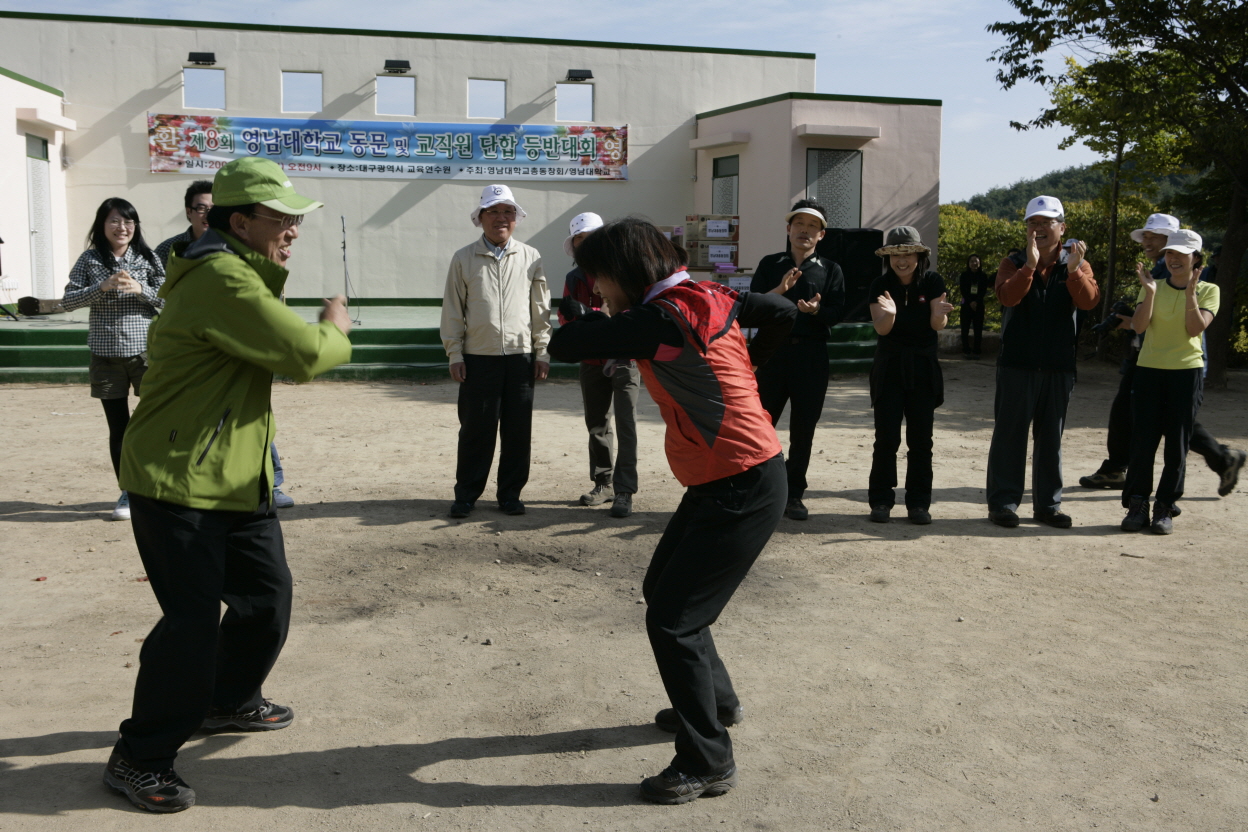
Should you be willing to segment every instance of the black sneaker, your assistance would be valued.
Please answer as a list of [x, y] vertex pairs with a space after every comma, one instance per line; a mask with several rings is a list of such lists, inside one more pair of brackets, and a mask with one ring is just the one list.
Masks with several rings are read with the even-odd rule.
[[522, 501], [518, 500], [511, 500], [500, 503], [500, 510], [505, 514], [513, 516], [524, 515], [527, 511]]
[[622, 492], [615, 495], [610, 511], [610, 516], [616, 518], [625, 518], [630, 516], [632, 512], [632, 493]]
[[103, 778], [105, 785], [123, 794], [135, 805], [148, 811], [163, 813], [171, 813], [185, 810], [195, 804], [196, 793], [171, 768], [160, 772], [144, 772], [135, 769], [115, 752], [110, 756]]
[[1147, 498], [1140, 496], [1132, 496], [1129, 501], [1128, 512], [1120, 524], [1121, 530], [1129, 532], [1139, 532], [1149, 525], [1149, 504]]
[[1155, 534], [1169, 535], [1173, 532], [1172, 518], [1173, 514], [1171, 507], [1159, 501], [1155, 501], [1153, 508], [1152, 521], [1150, 525], [1150, 530]]
[[1007, 508], [1003, 508], [989, 511], [989, 519], [995, 524], [1004, 528], [1014, 528], [1018, 526], [1020, 521], [1018, 515], [1012, 510]]
[[614, 495], [613, 487], [611, 483], [601, 483], [596, 485], [590, 492], [581, 495], [579, 502], [584, 506], [595, 506], [600, 505], [612, 499]]
[[1055, 528], [1062, 529], [1068, 529], [1072, 527], [1073, 521], [1071, 517], [1058, 509], [1050, 511], [1033, 513], [1033, 519]]
[[1248, 459], [1248, 454], [1243, 450], [1229, 450], [1232, 460], [1227, 468], [1220, 476], [1220, 483], [1217, 492], [1219, 496], [1227, 496], [1235, 489], [1241, 471]]
[[882, 505], [872, 507], [870, 513], [869, 517], [872, 522], [881, 523], [890, 523], [890, 517], [891, 507]]
[[457, 500], [452, 503], [448, 513], [451, 518], [466, 518], [473, 510], [475, 505], [471, 502]]
[[[656, 727], [671, 733], [676, 733], [680, 727], [680, 720], [674, 708], [665, 708], [656, 713], [654, 720]], [[743, 708], [740, 704], [731, 709], [722, 708], [717, 709], [717, 718], [727, 728], [741, 723], [744, 719]]]
[[639, 792], [642, 799], [661, 804], [682, 804], [698, 798], [720, 796], [738, 785], [737, 769], [735, 765], [727, 771], [719, 774], [702, 777], [687, 775], [670, 766], [658, 775], [647, 778], [640, 784]]
[[808, 519], [809, 515], [808, 510], [800, 498], [789, 498], [784, 512], [784, 516], [795, 521], [804, 521]]
[[907, 511], [909, 521], [913, 524], [920, 525], [927, 525], [931, 523], [932, 519], [929, 511], [922, 508], [912, 508]]
[[203, 730], [211, 731], [236, 730], [243, 731], [258, 731], [279, 730], [287, 727], [293, 722], [294, 714], [293, 709], [272, 702], [266, 699], [261, 706], [249, 712], [230, 714], [215, 708], [210, 710], [202, 725]]
[[1079, 478], [1079, 486], [1086, 488], [1096, 488], [1100, 489], [1121, 488], [1126, 484], [1126, 471], [1121, 469], [1117, 470], [1107, 469], [1103, 467], [1094, 474]]

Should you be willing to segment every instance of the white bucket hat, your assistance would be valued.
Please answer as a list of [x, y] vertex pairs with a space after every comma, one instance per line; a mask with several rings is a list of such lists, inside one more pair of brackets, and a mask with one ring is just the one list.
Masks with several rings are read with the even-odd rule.
[[1064, 215], [1063, 205], [1059, 199], [1051, 196], [1041, 195], [1030, 200], [1025, 211], [1024, 221], [1034, 216], [1054, 218]]
[[1203, 243], [1202, 237], [1194, 231], [1186, 229], [1172, 231], [1168, 235], [1167, 242], [1162, 251], [1170, 250], [1186, 254], [1198, 252], [1202, 249]]
[[1178, 218], [1166, 214], [1156, 213], [1150, 215], [1145, 222], [1144, 228], [1133, 230], [1130, 235], [1131, 239], [1138, 243], [1143, 243], [1143, 234], [1147, 232], [1168, 236], [1176, 232], [1181, 228]]
[[569, 227], [569, 235], [565, 240], [563, 246], [566, 254], [570, 257], [574, 257], [573, 239], [576, 235], [593, 231], [603, 227], [605, 221], [597, 214], [590, 211], [576, 215], [571, 221]]
[[503, 203], [511, 205], [517, 209], [517, 224], [527, 216], [526, 212], [515, 201], [511, 189], [504, 185], [493, 184], [485, 187], [482, 192], [479, 206], [472, 211], [470, 216], [474, 226], [481, 227], [479, 216], [482, 211], [497, 204]]

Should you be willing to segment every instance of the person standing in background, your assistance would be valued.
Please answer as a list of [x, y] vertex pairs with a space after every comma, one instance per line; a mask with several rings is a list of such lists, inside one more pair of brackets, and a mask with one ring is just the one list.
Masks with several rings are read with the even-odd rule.
[[[982, 268], [981, 258], [977, 255], [972, 255], [968, 258], [967, 265], [959, 277], [959, 286], [961, 297], [961, 341], [964, 358], [981, 358], [982, 336], [984, 321], [984, 308], [987, 297], [989, 280]], [[973, 342], [970, 338], [973, 329]]]

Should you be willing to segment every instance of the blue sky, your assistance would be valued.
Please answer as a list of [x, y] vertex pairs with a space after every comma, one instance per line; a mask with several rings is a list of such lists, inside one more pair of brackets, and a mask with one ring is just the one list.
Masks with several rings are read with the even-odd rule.
[[988, 188], [1042, 175], [1052, 170], [1096, 160], [1082, 144], [1061, 152], [1057, 147], [1064, 134], [1057, 130], [1020, 133], [1009, 128], [1009, 120], [1027, 121], [1048, 102], [1043, 92], [1031, 85], [1004, 93], [994, 79], [995, 67], [987, 59], [1000, 40], [984, 30], [990, 22], [1009, 19], [1013, 10], [1004, 0], [836, 0], [827, 4], [806, 0], [680, 0], [632, 0], [620, 4], [465, 0], [455, 3], [368, 0], [366, 15], [343, 16], [344, 3], [325, 0], [272, 0], [260, 4], [238, 0], [137, 0], [133, 2], [45, 0], [2, 4], [8, 10], [138, 17], [559, 38], [817, 53], [817, 92], [826, 93], [939, 99], [943, 101], [941, 202], [964, 199]]

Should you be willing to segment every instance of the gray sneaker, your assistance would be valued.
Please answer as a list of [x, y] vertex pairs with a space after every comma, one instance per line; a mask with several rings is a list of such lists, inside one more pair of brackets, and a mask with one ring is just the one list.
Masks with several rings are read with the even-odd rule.
[[613, 487], [611, 483], [601, 483], [596, 485], [591, 491], [580, 496], [580, 504], [586, 506], [596, 506], [610, 501], [614, 495]]

